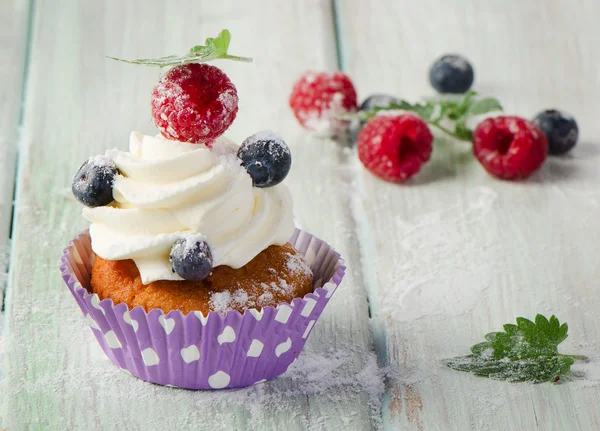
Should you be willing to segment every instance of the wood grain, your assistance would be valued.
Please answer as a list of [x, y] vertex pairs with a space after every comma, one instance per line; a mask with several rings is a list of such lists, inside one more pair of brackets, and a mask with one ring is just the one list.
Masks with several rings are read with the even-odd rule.
[[[387, 429], [443, 430], [488, 429], [599, 430], [600, 380], [597, 369], [600, 358], [600, 300], [596, 292], [600, 271], [596, 258], [600, 236], [598, 183], [600, 179], [600, 125], [596, 118], [600, 89], [596, 49], [600, 34], [594, 30], [600, 4], [593, 1], [565, 2], [477, 1], [471, 0], [386, 2], [386, 7], [374, 7], [366, 1], [338, 1], [342, 62], [363, 97], [373, 92], [392, 93], [410, 100], [433, 95], [427, 81], [427, 68], [436, 57], [448, 52], [460, 52], [472, 60], [476, 69], [476, 91], [500, 97], [509, 113], [530, 117], [542, 109], [557, 107], [573, 114], [579, 121], [582, 140], [571, 156], [552, 159], [528, 181], [517, 183], [502, 182], [487, 175], [472, 157], [468, 146], [446, 141], [438, 142], [431, 163], [413, 180], [402, 186], [383, 183], [356, 164], [360, 194], [356, 204], [360, 238], [367, 270], [365, 274], [375, 329], [375, 348], [391, 372], [382, 414]], [[594, 363], [583, 367], [587, 374], [560, 385], [507, 384], [447, 370], [439, 364], [439, 359], [467, 353], [469, 346], [481, 340], [482, 336], [519, 316], [534, 317], [538, 312], [556, 315], [569, 323], [570, 336], [562, 350], [590, 354]]]
[[6, 66], [0, 67], [0, 330], [2, 326], [2, 313], [6, 278], [4, 274], [8, 261], [10, 243], [9, 241], [12, 213], [13, 192], [17, 159], [17, 144], [18, 138], [26, 52], [29, 9], [29, 2], [24, 0], [10, 0], [2, 6], [3, 12], [0, 18], [0, 57], [6, 61]]
[[[283, 3], [275, 1], [240, 2], [186, 1], [79, 2], [74, 0], [59, 3], [40, 1], [35, 4], [30, 72], [23, 129], [14, 251], [5, 356], [5, 375], [0, 385], [0, 401], [0, 424], [8, 429], [289, 429], [369, 429], [375, 425], [368, 402], [377, 402], [372, 382], [354, 377], [374, 364], [365, 293], [361, 285], [348, 193], [341, 189], [340, 176], [346, 175], [339, 164], [347, 156], [342, 147], [305, 137], [284, 105], [294, 79], [306, 68], [329, 69], [336, 67], [332, 9], [329, 1]], [[295, 165], [288, 181], [295, 199], [298, 223], [335, 245], [349, 260], [351, 272], [315, 329], [306, 348], [306, 366], [312, 366], [316, 376], [289, 376], [246, 390], [211, 393], [169, 389], [145, 383], [119, 372], [102, 354], [59, 276], [57, 261], [63, 247], [86, 224], [69, 192], [71, 177], [84, 158], [114, 146], [126, 148], [131, 129], [154, 134], [149, 115], [149, 95], [159, 71], [104, 60], [105, 54], [125, 58], [180, 52], [223, 29], [230, 28], [233, 34], [231, 52], [256, 57], [254, 65], [220, 63], [240, 90], [240, 112], [228, 135], [237, 141], [263, 128], [277, 129], [291, 142]], [[339, 378], [318, 377], [323, 368]]]
[[[381, 7], [357, 0], [289, 2], [261, 1], [103, 2], [35, 2], [29, 47], [27, 35], [28, 1], [11, 0], [0, 19], [0, 55], [17, 60], [0, 72], [0, 213], [0, 249], [7, 241], [25, 53], [31, 52], [20, 146], [16, 222], [7, 313], [8, 330], [2, 340], [0, 395], [0, 429], [143, 429], [165, 427], [180, 429], [369, 429], [383, 424], [388, 429], [446, 430], [489, 429], [600, 430], [600, 342], [600, 299], [595, 292], [600, 270], [596, 262], [600, 233], [599, 152], [600, 125], [594, 118], [599, 92], [596, 21], [600, 7], [594, 0], [530, 2], [514, 0], [479, 2], [471, 0], [385, 2]], [[239, 88], [240, 112], [228, 135], [238, 141], [263, 128], [280, 130], [292, 147], [295, 162], [289, 180], [298, 224], [335, 245], [347, 259], [351, 272], [314, 330], [299, 364], [281, 379], [248, 389], [223, 392], [192, 392], [153, 386], [125, 375], [110, 364], [81, 320], [80, 313], [61, 281], [56, 266], [62, 247], [86, 224], [69, 191], [72, 174], [86, 157], [114, 146], [125, 148], [130, 130], [154, 133], [149, 114], [149, 94], [159, 71], [106, 61], [104, 54], [127, 58], [180, 52], [223, 28], [233, 31], [232, 53], [256, 57], [253, 65], [219, 62]], [[459, 51], [474, 61], [477, 91], [498, 96], [508, 112], [529, 117], [544, 108], [557, 106], [575, 115], [581, 125], [581, 142], [570, 157], [549, 160], [541, 171], [523, 183], [500, 182], [488, 176], [470, 154], [469, 146], [440, 139], [430, 163], [406, 186], [381, 183], [362, 168], [352, 149], [334, 142], [311, 139], [299, 128], [285, 104], [293, 82], [304, 69], [335, 69], [339, 47], [341, 66], [351, 74], [361, 96], [387, 91], [411, 100], [434, 95], [426, 80], [428, 65], [442, 53]], [[447, 370], [438, 363], [442, 358], [463, 354], [485, 334], [520, 315], [532, 317], [539, 311], [569, 321], [571, 335], [561, 350], [590, 355], [592, 363], [578, 367], [570, 381], [557, 385], [523, 385], [490, 381]], [[388, 377], [383, 409], [377, 409], [382, 379], [372, 347]]]

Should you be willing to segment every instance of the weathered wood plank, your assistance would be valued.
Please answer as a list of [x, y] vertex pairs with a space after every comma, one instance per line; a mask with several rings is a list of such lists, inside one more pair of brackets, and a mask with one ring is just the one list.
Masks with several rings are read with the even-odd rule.
[[[12, 215], [12, 207], [15, 171], [17, 160], [17, 145], [25, 64], [28, 29], [29, 1], [23, 0], [10, 0], [2, 6], [3, 12], [0, 18], [0, 58], [4, 59], [6, 66], [0, 67], [0, 316], [2, 315], [6, 279], [5, 272], [8, 264], [10, 227]], [[0, 330], [2, 327], [2, 318], [0, 317]]]
[[[301, 132], [285, 104], [294, 79], [307, 67], [335, 68], [336, 60], [330, 1], [282, 3], [272, 0], [245, 2], [188, 1], [184, 2], [79, 2], [74, 0], [57, 4], [41, 1], [36, 3], [30, 74], [18, 188], [16, 244], [12, 262], [11, 299], [8, 309], [9, 330], [5, 355], [6, 371], [0, 390], [0, 418], [0, 423], [9, 429], [117, 429], [162, 429], [368, 429], [375, 425], [368, 402], [377, 402], [377, 389], [372, 380], [376, 377], [366, 300], [358, 272], [347, 191], [341, 190], [339, 163], [346, 153], [331, 143], [311, 140]], [[79, 207], [69, 196], [71, 176], [83, 159], [113, 146], [125, 147], [131, 129], [153, 133], [149, 112], [149, 95], [159, 72], [103, 59], [106, 54], [125, 58], [177, 53], [225, 27], [233, 32], [232, 52], [256, 57], [254, 65], [220, 62], [240, 91], [240, 112], [228, 135], [238, 141], [263, 128], [277, 128], [292, 144], [295, 164], [288, 182], [295, 197], [297, 218], [301, 225], [335, 244], [349, 259], [352, 271], [313, 332], [304, 355], [286, 377], [250, 389], [217, 393], [176, 390], [148, 384], [121, 373], [108, 362], [81, 321], [80, 312], [61, 281], [56, 266], [61, 251], [71, 237], [85, 226]]]
[[[544, 2], [455, 0], [386, 2], [386, 7], [374, 7], [368, 2], [350, 0], [338, 2], [343, 66], [350, 73], [362, 97], [372, 92], [389, 92], [411, 100], [434, 94], [427, 81], [428, 66], [439, 54], [459, 51], [472, 60], [476, 68], [476, 90], [500, 97], [507, 111], [529, 117], [544, 108], [558, 107], [572, 113], [580, 122], [581, 142], [570, 157], [552, 159], [530, 180], [519, 183], [501, 182], [487, 175], [471, 156], [468, 146], [443, 141], [436, 147], [432, 161], [411, 183], [401, 186], [379, 181], [355, 163], [360, 172], [357, 217], [362, 220], [360, 236], [366, 267], [376, 349], [390, 369], [390, 381], [383, 409], [383, 422], [388, 429], [466, 430], [497, 429], [591, 430], [600, 428], [600, 377], [597, 364], [600, 359], [600, 298], [595, 292], [600, 272], [596, 259], [600, 237], [599, 152], [600, 129], [595, 108], [600, 95], [596, 49], [599, 39], [594, 18], [600, 13], [600, 3], [586, 0], [571, 6], [557, 0]], [[466, 353], [482, 336], [519, 316], [533, 317], [538, 312], [555, 314], [569, 323], [571, 335], [561, 350], [588, 353], [594, 362], [578, 368], [588, 375], [560, 385], [511, 384], [486, 380], [447, 370], [438, 363], [440, 359]]]

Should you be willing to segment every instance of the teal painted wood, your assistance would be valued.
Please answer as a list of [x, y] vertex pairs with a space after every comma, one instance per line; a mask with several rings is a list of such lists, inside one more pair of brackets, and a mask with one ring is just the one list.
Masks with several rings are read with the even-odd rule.
[[[17, 152], [22, 93], [27, 41], [29, 1], [23, 0], [10, 0], [2, 6], [3, 12], [0, 18], [0, 56], [7, 64], [0, 69], [0, 309], [3, 309], [3, 296], [6, 280], [5, 272], [8, 262], [10, 243], [9, 239], [12, 214], [12, 207], [15, 171], [17, 160]], [[0, 331], [3, 322], [0, 310]]]
[[[370, 429], [377, 425], [379, 382], [368, 321], [367, 302], [362, 283], [349, 199], [351, 190], [343, 190], [343, 178], [352, 177], [343, 165], [348, 152], [333, 143], [313, 140], [302, 132], [285, 105], [293, 82], [305, 68], [333, 69], [336, 63], [331, 4], [327, 1], [284, 3], [275, 1], [243, 2], [188, 1], [184, 2], [81, 2], [73, 0], [59, 3], [39, 1], [35, 4], [29, 81], [23, 128], [14, 251], [11, 263], [11, 289], [8, 307], [8, 332], [3, 342], [5, 371], [0, 387], [0, 429], [159, 429]], [[249, 389], [225, 392], [194, 392], [158, 387], [132, 378], [110, 365], [83, 322], [78, 309], [60, 279], [56, 262], [68, 240], [87, 225], [80, 215], [81, 208], [70, 196], [70, 179], [82, 160], [113, 146], [126, 148], [130, 130], [154, 133], [149, 114], [149, 96], [159, 71], [104, 60], [106, 54], [125, 58], [178, 53], [222, 29], [229, 28], [233, 33], [232, 52], [256, 57], [254, 64], [219, 63], [239, 89], [240, 112], [228, 136], [238, 141], [263, 128], [277, 128], [293, 146], [294, 166], [288, 182], [295, 199], [298, 224], [333, 243], [347, 258], [351, 271], [314, 330], [296, 369], [277, 380]]]
[[[376, 179], [356, 164], [360, 197], [356, 203], [371, 308], [376, 350], [391, 372], [383, 409], [383, 423], [387, 429], [420, 430], [531, 430], [600, 430], [600, 343], [600, 297], [597, 292], [600, 267], [597, 263], [599, 239], [600, 125], [596, 118], [599, 93], [596, 18], [600, 12], [600, 3], [589, 0], [567, 7], [564, 2], [480, 1], [463, 0], [387, 2], [386, 7], [374, 7], [366, 1], [338, 1], [343, 63], [363, 97], [375, 92], [386, 92], [412, 100], [434, 94], [427, 81], [428, 67], [436, 57], [447, 52], [462, 52], [475, 63], [476, 87], [482, 94], [499, 96], [509, 113], [530, 117], [542, 109], [558, 107], [572, 113], [580, 123], [581, 141], [570, 157], [549, 159], [542, 170], [526, 182], [514, 183], [498, 181], [487, 175], [470, 154], [470, 146], [446, 141], [436, 146], [432, 160], [414, 180], [403, 186], [388, 184]], [[451, 371], [438, 364], [440, 359], [463, 354], [484, 335], [519, 316], [532, 317], [538, 312], [556, 315], [569, 323], [570, 335], [561, 351], [588, 354], [593, 362], [577, 366], [573, 380], [559, 385], [507, 384]]]

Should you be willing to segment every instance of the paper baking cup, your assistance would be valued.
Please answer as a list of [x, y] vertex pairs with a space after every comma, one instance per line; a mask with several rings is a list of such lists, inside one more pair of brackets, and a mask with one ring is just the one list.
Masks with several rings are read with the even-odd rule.
[[313, 272], [313, 292], [276, 307], [263, 307], [261, 311], [253, 309], [244, 312], [230, 311], [224, 315], [211, 311], [207, 316], [198, 311], [185, 315], [176, 309], [165, 315], [161, 309], [153, 309], [147, 312], [140, 306], [130, 310], [125, 303], [115, 305], [111, 299], [99, 300], [98, 294], [90, 294], [91, 271], [95, 257], [88, 231], [77, 236], [64, 251], [60, 267], [63, 278], [77, 302], [102, 349], [115, 365], [139, 378], [153, 383], [191, 389], [216, 389], [242, 387], [274, 378], [284, 373], [300, 353], [317, 320], [345, 275], [344, 261], [339, 254], [323, 241], [297, 228], [290, 242], [305, 257]]

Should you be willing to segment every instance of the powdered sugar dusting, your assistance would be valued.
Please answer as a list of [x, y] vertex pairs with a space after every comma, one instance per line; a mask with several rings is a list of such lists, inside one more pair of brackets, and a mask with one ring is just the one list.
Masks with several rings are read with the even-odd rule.
[[227, 111], [231, 111], [235, 109], [238, 103], [238, 98], [237, 93], [233, 90], [228, 90], [219, 94], [218, 101], [225, 107]]
[[464, 72], [468, 71], [470, 68], [470, 66], [468, 62], [464, 57], [456, 55], [452, 56], [448, 56], [444, 59], [450, 63], [454, 68]]
[[246, 146], [258, 142], [266, 143], [266, 150], [273, 161], [291, 158], [291, 153], [289, 148], [281, 136], [276, 132], [269, 130], [263, 130], [252, 135], [245, 140], [242, 145], [242, 151], [246, 151], [250, 152], [253, 151]]
[[576, 361], [574, 365], [571, 368], [572, 374], [571, 379], [577, 382], [584, 387], [591, 387], [600, 386], [600, 357], [596, 356], [591, 356], [588, 361]]
[[[397, 321], [411, 321], [425, 316], [440, 315], [459, 315], [472, 308], [482, 293], [490, 284], [496, 268], [493, 263], [485, 259], [485, 254], [474, 252], [481, 249], [491, 250], [498, 246], [471, 234], [471, 230], [459, 231], [454, 226], [461, 225], [468, 225], [473, 229], [485, 226], [487, 216], [494, 208], [498, 195], [492, 188], [479, 187], [467, 192], [469, 203], [466, 208], [459, 205], [449, 205], [442, 211], [421, 214], [412, 221], [397, 217], [395, 229], [398, 235], [398, 264], [390, 269], [391, 282], [381, 297], [382, 313], [393, 316]], [[450, 280], [444, 275], [454, 270], [455, 260], [443, 258], [450, 255], [462, 262], [464, 272]]]
[[273, 293], [269, 292], [266, 292], [264, 293], [258, 297], [257, 304], [261, 305], [262, 306], [266, 306], [266, 304], [269, 304], [273, 302]]
[[169, 138], [192, 143], [209, 142], [219, 136], [229, 127], [236, 117], [238, 106], [238, 98], [236, 89], [227, 76], [219, 69], [213, 66], [192, 63], [184, 66], [174, 67], [163, 75], [153, 90], [152, 99], [152, 114], [156, 126]]
[[207, 241], [206, 236], [201, 233], [195, 232], [190, 232], [185, 235], [185, 240], [183, 245], [184, 247], [183, 256], [187, 257], [194, 251], [198, 250], [198, 243], [202, 243]]
[[235, 153], [228, 153], [230, 154], [225, 154], [218, 157], [218, 163], [227, 169], [235, 173], [239, 170], [244, 169], [241, 165], [241, 160], [237, 157]]
[[242, 289], [238, 289], [232, 294], [229, 292], [216, 292], [211, 295], [210, 302], [211, 308], [215, 311], [222, 313], [225, 313], [230, 310], [238, 308], [253, 308], [248, 306], [250, 301], [247, 292]]
[[287, 253], [285, 258], [287, 258], [286, 263], [287, 268], [293, 273], [302, 274], [312, 274], [311, 270], [305, 259], [304, 259], [297, 254]]
[[[315, 135], [322, 137], [335, 136], [343, 132], [349, 123], [349, 121], [341, 120], [336, 115], [349, 112], [344, 105], [344, 95], [338, 92], [333, 95], [331, 100], [327, 106], [323, 106], [321, 110], [315, 109], [299, 111], [298, 116], [307, 128], [315, 133]], [[314, 104], [318, 107], [322, 107], [322, 102], [318, 101]]]
[[252, 136], [254, 140], [264, 140], [280, 142], [284, 142], [282, 136], [278, 133], [271, 130], [263, 130], [258, 132], [253, 135]]
[[209, 304], [212, 310], [222, 313], [237, 309], [250, 309], [272, 305], [275, 295], [282, 296], [288, 296], [294, 291], [294, 286], [287, 283], [285, 279], [281, 278], [276, 282], [272, 282], [268, 284], [264, 283], [260, 283], [260, 289], [263, 293], [258, 296], [250, 294], [244, 289], [237, 289], [233, 294], [229, 292], [214, 292], [210, 294]]
[[88, 160], [88, 164], [92, 165], [99, 168], [107, 168], [110, 170], [115, 169], [115, 165], [111, 158], [110, 158], [105, 155], [97, 155], [90, 157]]
[[342, 133], [349, 124], [349, 121], [339, 119], [338, 114], [353, 112], [356, 108], [356, 95], [353, 86], [348, 77], [341, 72], [322, 72], [318, 73], [312, 72], [306, 72], [295, 84], [290, 101], [290, 105], [300, 123], [307, 129], [312, 131], [316, 135], [322, 137], [336, 136]]
[[[373, 354], [362, 350], [354, 344], [337, 349], [327, 348], [317, 339], [309, 340], [302, 353], [282, 376], [274, 380], [245, 388], [222, 391], [189, 391], [149, 384], [125, 373], [110, 363], [95, 340], [91, 330], [84, 328], [83, 319], [67, 289], [59, 289], [54, 292], [51, 308], [37, 304], [38, 292], [20, 291], [20, 300], [27, 300], [31, 307], [12, 309], [12, 332], [0, 335], [0, 346], [11, 346], [0, 359], [0, 365], [12, 363], [23, 357], [20, 353], [25, 345], [35, 345], [39, 355], [46, 355], [57, 367], [39, 367], [33, 376], [23, 371], [22, 367], [3, 368], [0, 374], [0, 394], [26, 394], [31, 397], [48, 396], [48, 408], [59, 411], [64, 396], [75, 399], [73, 405], [85, 411], [94, 411], [98, 397], [104, 397], [104, 411], [112, 412], [119, 411], [126, 415], [104, 415], [101, 424], [108, 429], [117, 429], [134, 416], [142, 428], [160, 427], [178, 429], [198, 428], [207, 423], [207, 411], [216, 416], [211, 425], [220, 420], [225, 424], [240, 423], [247, 425], [248, 429], [257, 429], [277, 416], [291, 418], [306, 429], [323, 429], [324, 424], [329, 423], [326, 412], [314, 419], [305, 417], [306, 397], [311, 397], [315, 402], [347, 400], [359, 400], [366, 393], [374, 421], [378, 424], [384, 376]], [[58, 307], [62, 312], [61, 325], [42, 325], [40, 330], [31, 332], [28, 337], [19, 336], [32, 312], [41, 318], [49, 319]], [[13, 413], [2, 417], [2, 425], [8, 429], [20, 429], [17, 415]], [[82, 416], [68, 416], [63, 420], [54, 415], [53, 423], [65, 429], [69, 428], [69, 420], [81, 420]], [[344, 422], [351, 426], [360, 414], [368, 413], [367, 407], [362, 413], [342, 411]], [[62, 348], [58, 349], [42, 340], [52, 334]], [[154, 415], [139, 415], [140, 407], [149, 409]], [[41, 421], [45, 417], [33, 416]], [[339, 409], [330, 414], [340, 414]], [[132, 406], [122, 410], [123, 405]]]

